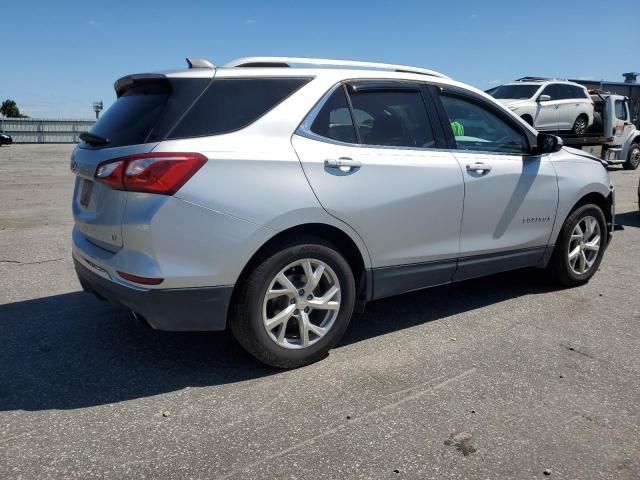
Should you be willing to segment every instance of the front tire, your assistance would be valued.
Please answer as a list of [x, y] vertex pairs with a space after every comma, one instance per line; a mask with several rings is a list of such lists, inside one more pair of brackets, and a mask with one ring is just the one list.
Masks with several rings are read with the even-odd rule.
[[573, 287], [587, 283], [597, 270], [601, 262], [607, 242], [606, 220], [602, 210], [595, 204], [585, 204], [578, 208], [567, 217], [560, 233], [548, 269], [554, 279], [565, 287]]
[[346, 260], [333, 245], [319, 238], [305, 237], [291, 242], [278, 251], [272, 251], [263, 257], [240, 285], [238, 292], [234, 295], [229, 322], [232, 333], [240, 344], [257, 359], [266, 364], [281, 368], [295, 368], [315, 362], [325, 357], [330, 349], [341, 339], [348, 325], [353, 311], [355, 299], [355, 283], [353, 274]]
[[640, 164], [640, 144], [632, 144], [629, 150], [626, 162], [624, 164], [624, 168], [628, 170], [633, 170], [637, 169]]

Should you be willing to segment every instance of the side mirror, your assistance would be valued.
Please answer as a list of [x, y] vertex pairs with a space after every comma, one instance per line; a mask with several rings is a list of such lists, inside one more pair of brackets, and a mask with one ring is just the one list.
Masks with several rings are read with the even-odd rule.
[[545, 133], [539, 133], [537, 137], [537, 154], [545, 154], [552, 153], [560, 151], [563, 147], [563, 143], [562, 139], [554, 135], [549, 134]]
[[551, 99], [550, 95], [543, 94], [538, 97], [537, 102], [548, 101], [552, 100]]

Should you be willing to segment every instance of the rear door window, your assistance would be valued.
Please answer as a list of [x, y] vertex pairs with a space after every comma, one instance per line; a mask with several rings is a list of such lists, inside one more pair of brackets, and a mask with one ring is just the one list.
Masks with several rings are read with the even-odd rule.
[[169, 135], [170, 139], [206, 136], [228, 133], [244, 128], [265, 114], [309, 81], [311, 78], [257, 78], [237, 78], [215, 79], [191, 109]]
[[574, 93], [572, 86], [565, 84], [558, 84], [554, 85], [556, 93], [556, 100], [563, 100], [575, 98]]
[[582, 99], [589, 98], [587, 94], [583, 88], [576, 86], [571, 86], [573, 93], [573, 97], [575, 98]]
[[342, 85], [338, 87], [321, 108], [311, 126], [310, 130], [316, 134], [326, 138], [347, 143], [356, 143], [357, 141], [355, 130], [344, 88]]
[[361, 143], [368, 145], [425, 148], [435, 147], [435, 143], [426, 108], [420, 91], [408, 90], [363, 90], [349, 93], [353, 109], [353, 115], [359, 134]]

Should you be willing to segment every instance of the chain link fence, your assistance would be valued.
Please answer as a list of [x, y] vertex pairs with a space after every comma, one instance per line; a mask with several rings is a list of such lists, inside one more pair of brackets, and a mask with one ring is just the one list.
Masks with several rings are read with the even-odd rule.
[[0, 118], [0, 130], [12, 137], [14, 143], [79, 143], [79, 134], [88, 130], [95, 122], [95, 120], [67, 119], [62, 120], [54, 119], [14, 118]]

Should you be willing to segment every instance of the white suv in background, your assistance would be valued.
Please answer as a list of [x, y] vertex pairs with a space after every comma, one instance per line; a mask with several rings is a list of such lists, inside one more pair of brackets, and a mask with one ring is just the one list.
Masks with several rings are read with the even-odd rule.
[[565, 81], [533, 79], [529, 77], [503, 85], [493, 90], [491, 95], [506, 106], [532, 126], [539, 130], [570, 130], [577, 135], [583, 135], [592, 124], [594, 116], [594, 104], [586, 88], [576, 83]]

